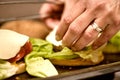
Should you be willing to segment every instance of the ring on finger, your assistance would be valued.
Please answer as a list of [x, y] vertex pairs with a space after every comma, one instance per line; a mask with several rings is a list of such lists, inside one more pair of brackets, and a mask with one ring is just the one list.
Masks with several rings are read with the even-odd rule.
[[93, 29], [100, 33], [103, 32], [103, 28], [102, 30], [95, 22], [92, 24], [90, 25], [94, 28]]

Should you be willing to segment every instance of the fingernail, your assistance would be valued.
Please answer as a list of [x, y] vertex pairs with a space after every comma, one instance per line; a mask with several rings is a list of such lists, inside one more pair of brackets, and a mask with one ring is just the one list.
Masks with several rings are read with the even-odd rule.
[[57, 41], [61, 40], [59, 36], [57, 34], [56, 37], [55, 37]]

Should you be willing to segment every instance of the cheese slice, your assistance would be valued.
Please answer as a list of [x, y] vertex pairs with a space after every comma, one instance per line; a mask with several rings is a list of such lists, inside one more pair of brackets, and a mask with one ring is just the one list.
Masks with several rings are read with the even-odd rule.
[[61, 41], [57, 41], [55, 37], [57, 29], [57, 25], [53, 30], [53, 31], [50, 32], [46, 38], [46, 40], [56, 46], [61, 46], [62, 45], [62, 41], [60, 40]]
[[18, 33], [10, 30], [2, 29], [0, 31], [0, 59], [9, 59], [15, 56], [16, 56], [16, 55], [19, 51], [22, 46], [28, 41], [29, 37], [25, 35], [21, 34]]

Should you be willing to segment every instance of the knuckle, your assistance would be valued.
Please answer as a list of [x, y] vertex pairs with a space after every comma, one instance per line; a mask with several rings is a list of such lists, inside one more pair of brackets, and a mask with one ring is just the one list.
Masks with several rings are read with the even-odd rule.
[[106, 8], [106, 2], [102, 1], [100, 2], [95, 4], [95, 6], [94, 6], [92, 11], [102, 11], [106, 10], [107, 6]]
[[110, 9], [106, 9], [106, 12], [109, 17], [110, 15], [111, 17], [112, 13], [114, 13], [114, 12], [112, 8]]
[[115, 21], [115, 26], [116, 26], [120, 27], [120, 20], [116, 20], [118, 21]]
[[91, 32], [87, 32], [86, 34], [85, 32], [84, 38], [85, 40], [89, 40], [93, 38], [93, 34], [92, 36], [93, 33]]
[[72, 20], [71, 16], [67, 16], [63, 18], [63, 21], [64, 23], [69, 25], [73, 20]]
[[105, 8], [105, 4], [107, 3], [104, 2], [100, 2], [96, 4], [96, 9], [101, 9]]
[[115, 24], [115, 26], [119, 26], [120, 28], [120, 18], [115, 18], [115, 20], [113, 21]]
[[80, 31], [79, 30], [77, 26], [75, 25], [70, 25], [69, 29], [70, 33], [75, 34], [73, 35], [78, 35]]

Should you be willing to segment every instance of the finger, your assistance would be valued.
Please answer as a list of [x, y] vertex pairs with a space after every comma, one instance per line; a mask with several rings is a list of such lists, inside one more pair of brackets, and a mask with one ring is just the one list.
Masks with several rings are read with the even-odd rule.
[[45, 5], [44, 3], [40, 9], [39, 14], [50, 13], [51, 13], [53, 9], [52, 6], [54, 4], [49, 4], [45, 3]]
[[[100, 32], [98, 30], [94, 29], [94, 26], [98, 26], [100, 29], [104, 29], [106, 25], [106, 22], [103, 19], [105, 18], [99, 18], [95, 20], [90, 26], [88, 26], [88, 28], [84, 32], [83, 35], [74, 43], [72, 47], [73, 50], [77, 51], [80, 50], [85, 47], [86, 45], [90, 44], [94, 40], [99, 37], [98, 36]], [[97, 24], [97, 25], [94, 24]], [[98, 25], [99, 25], [99, 26]]]
[[78, 18], [73, 21], [74, 22], [70, 24], [69, 28], [66, 33], [62, 40], [63, 44], [69, 47], [71, 47], [71, 46], [75, 41], [79, 39], [79, 38], [83, 32], [94, 19], [94, 15], [89, 12], [90, 11], [85, 11], [85, 12], [78, 17]]
[[45, 20], [46, 25], [51, 29], [53, 29], [59, 24], [59, 20], [50, 18], [49, 18]]
[[59, 5], [47, 3], [46, 3], [42, 5], [40, 9], [39, 14], [52, 14], [53, 12], [57, 12], [57, 11], [61, 12], [63, 10], [63, 6], [62, 8], [63, 4]]
[[[68, 0], [69, 1], [68, 3], [70, 3], [65, 5], [65, 9], [60, 23], [57, 32], [56, 32], [56, 38], [57, 40], [61, 40], [66, 32], [67, 31], [70, 24], [74, 21], [74, 19], [76, 19], [76, 17], [78, 17], [85, 10], [85, 5], [84, 4], [82, 4], [82, 2], [80, 3], [80, 0], [79, 3], [75, 3], [75, 1], [74, 0], [73, 1], [70, 1]], [[84, 0], [81, 0], [81, 1], [84, 1]], [[72, 2], [71, 4], [70, 2]], [[79, 8], [78, 10], [77, 8]], [[78, 1], [78, 0], [75, 0]], [[73, 7], [74, 4], [74, 7]], [[74, 1], [74, 3], [73, 2]]]
[[108, 22], [105, 18], [107, 17], [102, 17], [100, 18], [99, 18], [94, 21], [100, 28], [101, 29], [103, 30], [107, 27], [108, 23], [107, 25]]
[[117, 33], [120, 29], [120, 27], [113, 25], [109, 25], [109, 26], [105, 28], [105, 29], [99, 38], [94, 42], [92, 46], [93, 46], [93, 49], [97, 49], [98, 48], [108, 41], [108, 40], [112, 38], [112, 36], [116, 34], [116, 31]]
[[[84, 11], [86, 6], [85, 5], [84, 0], [79, 0], [81, 1], [77, 0], [71, 0], [73, 1], [66, 0], [65, 8], [64, 12], [62, 16], [63, 18], [68, 16], [69, 17], [73, 16], [72, 17], [76, 18], [77, 17]], [[78, 10], [78, 8], [79, 8], [79, 9]], [[70, 15], [71, 15], [72, 16], [70, 16]]]

